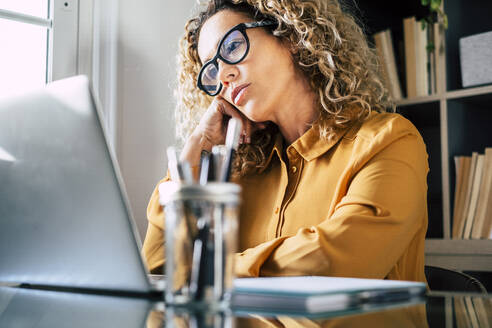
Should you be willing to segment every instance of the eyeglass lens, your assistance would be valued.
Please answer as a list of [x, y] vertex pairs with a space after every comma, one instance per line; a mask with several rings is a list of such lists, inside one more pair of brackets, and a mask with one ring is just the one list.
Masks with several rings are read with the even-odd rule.
[[[242, 60], [246, 53], [247, 49], [247, 42], [244, 35], [241, 31], [235, 30], [227, 35], [227, 36], [222, 43], [219, 50], [220, 57], [228, 64], [235, 64]], [[218, 69], [213, 62], [209, 62], [204, 69], [201, 76], [201, 83], [208, 93], [214, 94], [220, 86], [220, 82], [218, 78]]]

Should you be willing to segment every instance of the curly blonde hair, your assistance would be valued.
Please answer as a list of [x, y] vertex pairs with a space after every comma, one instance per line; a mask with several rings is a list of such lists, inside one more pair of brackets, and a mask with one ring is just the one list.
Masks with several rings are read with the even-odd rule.
[[[184, 35], [180, 41], [180, 51], [178, 57], [178, 84], [175, 93], [177, 99], [176, 114], [178, 139], [185, 140], [192, 132], [213, 99], [196, 87], [196, 81], [202, 64], [198, 56], [197, 47], [200, 30], [204, 22], [219, 11], [230, 10], [245, 13], [254, 20], [270, 19], [277, 22], [277, 27], [270, 32], [275, 36], [289, 41], [294, 50], [292, 58], [298, 69], [304, 73], [317, 97], [319, 114], [315, 126], [319, 129], [320, 137], [329, 140], [340, 131], [367, 117], [371, 111], [381, 112], [394, 107], [382, 78], [380, 66], [374, 49], [370, 47], [363, 31], [352, 15], [343, 10], [338, 0], [229, 0], [222, 1], [212, 0], [193, 18], [186, 23]], [[268, 153], [278, 129], [273, 125], [266, 129], [258, 131], [252, 138], [252, 144], [241, 145], [233, 168], [237, 174], [244, 175], [264, 167]]]

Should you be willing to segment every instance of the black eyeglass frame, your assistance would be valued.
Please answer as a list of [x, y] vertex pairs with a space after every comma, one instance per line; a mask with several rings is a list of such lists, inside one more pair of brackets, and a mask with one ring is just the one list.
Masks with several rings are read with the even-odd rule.
[[[214, 93], [208, 92], [201, 82], [201, 78], [205, 68], [212, 64], [216, 67], [217, 71], [219, 70], [218, 64], [217, 60], [219, 59], [228, 64], [236, 64], [242, 61], [246, 57], [249, 52], [250, 44], [249, 39], [247, 35], [246, 30], [251, 28], [273, 26], [278, 24], [272, 21], [266, 20], [264, 21], [253, 22], [247, 23], [241, 23], [237, 25], [232, 28], [223, 36], [218, 45], [216, 54], [213, 58], [205, 63], [200, 70], [197, 81], [198, 88], [206, 93], [211, 96], [215, 96], [221, 92], [222, 88], [222, 84], [220, 81], [218, 90]], [[240, 31], [245, 38], [246, 42], [246, 50], [243, 56], [239, 60], [235, 61], [230, 61], [224, 58], [220, 55], [220, 51], [223, 43], [230, 34], [235, 31]]]

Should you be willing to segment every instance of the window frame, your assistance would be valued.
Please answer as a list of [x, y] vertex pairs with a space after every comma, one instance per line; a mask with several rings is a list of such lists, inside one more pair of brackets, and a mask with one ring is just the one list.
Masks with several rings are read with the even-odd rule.
[[0, 9], [0, 18], [4, 18], [30, 24], [40, 25], [47, 28], [48, 38], [46, 72], [45, 83], [80, 74], [86, 75], [92, 82], [95, 95], [101, 101], [105, 124], [109, 132], [111, 145], [115, 150], [117, 146], [117, 109], [118, 29], [118, 0], [48, 0], [48, 19]]
[[78, 53], [78, 16], [79, 0], [48, 0], [47, 14], [48, 18], [39, 17], [0, 8], [0, 18], [12, 21], [39, 26], [43, 27], [47, 29], [47, 54], [45, 84], [66, 77], [72, 76], [77, 74]]

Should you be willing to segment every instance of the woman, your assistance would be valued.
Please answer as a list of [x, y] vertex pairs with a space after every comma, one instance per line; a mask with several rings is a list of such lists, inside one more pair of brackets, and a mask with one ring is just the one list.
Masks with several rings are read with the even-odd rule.
[[[236, 117], [243, 121], [244, 131], [235, 166], [236, 180], [242, 187], [239, 246], [240, 251], [235, 258], [237, 276], [320, 275], [394, 279], [424, 281], [424, 240], [427, 227], [426, 180], [428, 169], [425, 145], [416, 128], [400, 115], [384, 111], [391, 106], [387, 91], [379, 77], [377, 60], [362, 31], [351, 16], [344, 12], [336, 0], [240, 0], [210, 2], [207, 8], [187, 23], [181, 44], [177, 115], [179, 134], [186, 140], [181, 157], [197, 168], [201, 152], [223, 143], [227, 118]], [[163, 264], [163, 210], [158, 201], [158, 187], [151, 197], [148, 209], [149, 226], [143, 249], [149, 268], [155, 273]]]

